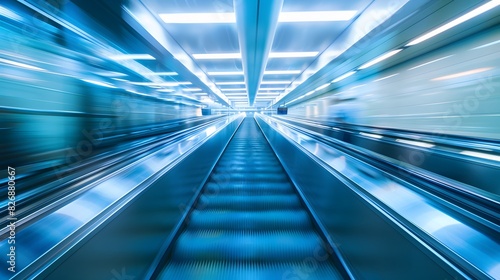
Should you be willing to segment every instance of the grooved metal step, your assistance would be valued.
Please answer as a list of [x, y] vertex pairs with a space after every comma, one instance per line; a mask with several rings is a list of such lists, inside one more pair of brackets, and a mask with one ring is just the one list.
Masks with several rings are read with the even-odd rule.
[[341, 275], [330, 260], [324, 243], [314, 228], [312, 220], [275, 155], [263, 136], [253, 118], [246, 118], [243, 122], [215, 167], [191, 213], [187, 218], [186, 225], [173, 245], [168, 261], [158, 276], [162, 279], [342, 279]]

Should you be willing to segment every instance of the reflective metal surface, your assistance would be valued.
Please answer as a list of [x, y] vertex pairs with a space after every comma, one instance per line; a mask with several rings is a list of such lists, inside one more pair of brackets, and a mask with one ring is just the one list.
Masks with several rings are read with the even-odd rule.
[[[357, 243], [347, 242], [349, 236], [337, 227], [354, 230], [351, 234], [364, 236], [369, 239], [375, 237], [367, 237], [375, 228], [367, 229], [363, 234], [362, 225], [352, 225], [347, 219], [353, 219], [346, 214], [354, 209], [347, 210], [340, 216], [331, 211], [339, 211], [339, 199], [345, 199], [339, 193], [348, 191], [340, 188], [349, 188], [350, 203], [360, 199], [374, 211], [381, 211], [387, 223], [391, 223], [414, 238], [417, 247], [399, 253], [406, 256], [422, 254], [422, 250], [435, 255], [435, 261], [442, 262], [444, 257], [451, 261], [450, 270], [456, 265], [466, 273], [470, 273], [476, 277], [488, 277], [495, 278], [499, 276], [498, 263], [500, 248], [498, 229], [494, 230], [468, 219], [466, 215], [450, 209], [436, 198], [417, 191], [415, 187], [392, 176], [371, 167], [358, 160], [327, 145], [295, 131], [277, 121], [259, 114], [260, 123], [278, 155], [290, 171], [290, 175], [301, 189], [319, 218], [336, 242], [341, 242], [340, 250], [349, 262], [354, 261], [353, 270], [363, 277], [370, 275], [384, 275], [390, 271], [389, 267], [373, 270], [356, 261], [355, 247], [361, 249]], [[313, 167], [304, 172], [299, 167], [301, 163], [318, 161], [317, 164], [328, 166], [332, 179], [309, 177], [318, 172]], [[380, 246], [397, 251], [404, 246], [394, 239], [378, 240]], [[294, 159], [292, 154], [298, 155], [301, 149], [316, 160], [307, 159], [302, 155]], [[366, 255], [364, 260], [370, 259], [370, 249], [362, 248]], [[377, 258], [381, 254], [389, 258], [396, 258], [396, 256], [385, 255], [384, 251], [377, 251]], [[341, 181], [343, 185], [324, 183], [330, 180]], [[406, 267], [400, 273], [406, 274], [413, 269]], [[438, 271], [428, 270], [431, 276]], [[293, 149], [297, 153], [290, 153], [287, 149]], [[384, 227], [380, 223], [376, 228]], [[452, 274], [461, 274], [458, 270]], [[372, 226], [375, 221], [369, 221]], [[417, 265], [423, 265], [423, 261]], [[352, 206], [342, 205], [349, 208]], [[363, 220], [368, 221], [366, 216]]]
[[[195, 149], [212, 138], [216, 132], [223, 131], [220, 135], [231, 135], [230, 131], [237, 126], [240, 115], [235, 115], [219, 122], [208, 128], [195, 134], [188, 138], [173, 143], [133, 164], [121, 169], [106, 177], [102, 178], [93, 183], [91, 188], [75, 197], [69, 202], [34, 222], [16, 231], [16, 239], [20, 253], [17, 260], [18, 277], [27, 277], [42, 267], [48, 266], [55, 258], [60, 258], [62, 253], [74, 246], [75, 239], [79, 240], [90, 233], [87, 227], [102, 223], [114, 213], [122, 211], [123, 206], [150, 189], [152, 183], [175, 166], [178, 162], [192, 154]], [[179, 195], [171, 197], [177, 205], [186, 203], [189, 197]], [[0, 248], [5, 250], [9, 247], [8, 240], [4, 239], [0, 244]], [[10, 271], [1, 271], [5, 278], [9, 277]], [[190, 190], [176, 190], [189, 193]], [[175, 220], [168, 221], [175, 224]], [[198, 176], [198, 180], [204, 180]]]

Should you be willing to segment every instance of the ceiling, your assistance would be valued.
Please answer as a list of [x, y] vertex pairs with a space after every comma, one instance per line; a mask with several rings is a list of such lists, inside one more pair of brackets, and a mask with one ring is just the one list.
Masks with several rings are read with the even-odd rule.
[[[367, 0], [356, 1], [300, 0], [284, 0], [281, 9], [281, 13], [293, 12], [350, 11], [351, 15], [345, 19], [339, 20], [294, 22], [277, 22], [275, 33], [270, 50], [271, 53], [285, 53], [281, 56], [294, 52], [307, 52], [306, 57], [269, 57], [265, 66], [261, 84], [256, 94], [254, 103], [249, 105], [249, 100], [243, 65], [242, 58], [208, 59], [197, 58], [197, 54], [241, 54], [239, 37], [244, 35], [238, 33], [237, 22], [218, 23], [194, 23], [196, 15], [187, 15], [197, 13], [234, 13], [233, 0], [212, 1], [200, 0], [144, 0], [143, 2], [150, 12], [159, 19], [163, 27], [179, 45], [207, 75], [230, 101], [233, 107], [243, 107], [251, 105], [257, 107], [266, 107], [281, 93], [324, 51], [331, 45], [334, 41], [373, 1]], [[181, 13], [189, 23], [173, 22]], [[172, 19], [166, 21], [161, 18]]]
[[[472, 0], [359, 0], [353, 1], [331, 0], [138, 0], [78, 0], [66, 1], [56, 10], [39, 4], [37, 0], [17, 0], [27, 7], [47, 16], [55, 26], [64, 25], [66, 47], [86, 54], [92, 60], [100, 59], [98, 72], [92, 71], [100, 81], [135, 92], [165, 99], [180, 98], [187, 104], [198, 106], [245, 108], [268, 108], [274, 105], [295, 104], [325, 93], [353, 80], [373, 75], [403, 60], [413, 59], [446, 41], [429, 40], [422, 44], [409, 46], [411, 41], [425, 33], [445, 25], [458, 17], [483, 6], [498, 7], [500, 1]], [[454, 31], [446, 31], [451, 39], [473, 32], [472, 26], [497, 23], [478, 16]], [[365, 64], [395, 50], [397, 55], [375, 65], [363, 68]], [[112, 73], [121, 74], [113, 78]]]

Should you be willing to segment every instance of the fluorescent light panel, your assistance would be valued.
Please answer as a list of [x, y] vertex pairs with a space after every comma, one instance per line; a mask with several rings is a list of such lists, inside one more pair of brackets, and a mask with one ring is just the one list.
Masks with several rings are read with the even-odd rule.
[[316, 88], [314, 91], [318, 91], [323, 89], [329, 86], [331, 83], [326, 83]]
[[429, 148], [431, 148], [435, 146], [435, 145], [423, 142], [418, 141], [414, 141], [402, 139], [396, 139], [396, 142], [412, 145], [420, 147]]
[[393, 56], [403, 50], [401, 49], [397, 49], [392, 51], [391, 51], [384, 54], [374, 59], [367, 63], [358, 68], [361, 69], [365, 69], [378, 63]]
[[114, 55], [109, 57], [110, 59], [115, 60], [154, 60], [156, 59], [152, 56], [148, 54], [124, 54], [122, 55]]
[[379, 139], [383, 138], [383, 136], [376, 134], [374, 134], [361, 132], [358, 134], [365, 136], [377, 139]]
[[14, 66], [23, 68], [31, 70], [41, 71], [45, 71], [47, 70], [38, 67], [22, 63], [10, 60], [0, 58], [0, 63], [8, 64]]
[[331, 83], [335, 83], [347, 78], [348, 77], [349, 77], [356, 73], [356, 71], [352, 71], [348, 72], [340, 76], [333, 80], [332, 81]]
[[82, 79], [82, 81], [93, 84], [105, 87], [112, 88], [116, 88], [116, 87], [110, 84], [103, 82], [92, 80], [86, 79]]
[[496, 155], [488, 154], [479, 152], [469, 151], [463, 151], [459, 153], [465, 155], [475, 157], [477, 157], [490, 160], [499, 161], [500, 161], [500, 156]]
[[173, 92], [176, 90], [170, 89], [161, 89], [156, 91], [160, 92]]
[[372, 82], [376, 82], [391, 78], [392, 77], [399, 75], [399, 73], [398, 73], [391, 75], [381, 78], [375, 80]]
[[446, 31], [462, 23], [475, 17], [496, 7], [500, 5], [500, 1], [496, 0], [492, 0], [481, 6], [461, 16], [456, 19], [441, 26], [413, 40], [405, 46], [412, 46], [420, 43], [425, 41]]
[[458, 73], [450, 75], [448, 75], [432, 79], [432, 81], [438, 81], [452, 79], [462, 77], [479, 73], [487, 71], [492, 69], [494, 68], [490, 67], [488, 68], [481, 68], [463, 72]]
[[427, 62], [411, 68], [407, 70], [413, 70], [424, 66], [441, 60], [448, 58], [454, 55], [450, 55], [448, 56], [447, 56], [437, 59]]
[[16, 13], [4, 7], [0, 6], [0, 15], [11, 19], [17, 21], [21, 21], [24, 19]]
[[184, 88], [181, 90], [186, 91], [192, 92], [197, 91], [202, 91], [202, 89], [198, 88]]

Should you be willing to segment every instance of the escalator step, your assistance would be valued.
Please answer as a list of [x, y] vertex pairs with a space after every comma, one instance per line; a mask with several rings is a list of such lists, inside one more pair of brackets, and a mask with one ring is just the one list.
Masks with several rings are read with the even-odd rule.
[[305, 258], [313, 256], [314, 248], [322, 248], [323, 244], [321, 240], [315, 232], [311, 231], [304, 232], [294, 231], [235, 231], [211, 230], [193, 231], [189, 230], [184, 233], [178, 238], [173, 251], [175, 261], [205, 260], [228, 261], [254, 261], [258, 262], [265, 261], [300, 261]]
[[213, 209], [226, 210], [230, 211], [233, 210], [246, 210], [261, 211], [283, 209], [291, 210], [296, 209], [303, 209], [299, 199], [295, 194], [287, 195], [278, 195], [256, 196], [226, 195], [220, 195], [210, 196], [202, 194], [196, 206], [199, 210], [201, 206], [203, 210]]
[[160, 279], [173, 279], [210, 280], [229, 279], [233, 280], [276, 279], [307, 279], [309, 280], [342, 279], [341, 275], [331, 266], [326, 262], [317, 260], [312, 258], [303, 260], [299, 262], [286, 262], [258, 263], [250, 262], [204, 261], [174, 262], [169, 264], [160, 276]]
[[264, 214], [253, 211], [204, 211], [194, 210], [191, 214], [189, 225], [190, 230], [210, 229], [225, 230], [257, 230], [262, 229], [285, 230], [310, 230], [312, 227], [311, 221], [306, 211], [302, 210], [288, 211], [269, 211]]

